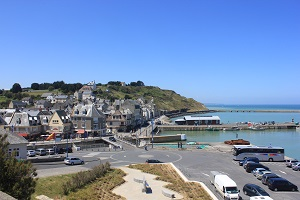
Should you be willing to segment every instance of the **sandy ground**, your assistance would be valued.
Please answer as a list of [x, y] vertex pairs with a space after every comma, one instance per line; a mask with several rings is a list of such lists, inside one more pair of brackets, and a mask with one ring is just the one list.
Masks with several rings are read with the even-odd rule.
[[[129, 200], [152, 200], [156, 199], [163, 200], [168, 200], [172, 198], [167, 197], [162, 194], [162, 190], [165, 189], [164, 186], [168, 184], [167, 182], [159, 181], [160, 180], [155, 180], [156, 176], [151, 174], [144, 173], [139, 170], [133, 169], [126, 167], [120, 167], [121, 171], [122, 170], [127, 174], [124, 178], [126, 182], [120, 186], [114, 189], [113, 192], [114, 193], [122, 196]], [[150, 187], [151, 187], [152, 193], [148, 193], [142, 192], [142, 188], [143, 184], [138, 182], [134, 181], [134, 178], [141, 180], [146, 180]], [[175, 199], [181, 199], [184, 197], [178, 193], [174, 191], [171, 192], [175, 194]]]

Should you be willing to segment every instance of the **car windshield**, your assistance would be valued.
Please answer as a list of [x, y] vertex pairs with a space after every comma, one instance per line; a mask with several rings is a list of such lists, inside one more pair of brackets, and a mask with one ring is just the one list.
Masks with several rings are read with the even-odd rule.
[[226, 187], [226, 192], [230, 194], [233, 194], [238, 193], [238, 189], [235, 187]]
[[256, 190], [261, 194], [265, 194], [266, 193], [265, 190], [259, 187], [257, 187]]

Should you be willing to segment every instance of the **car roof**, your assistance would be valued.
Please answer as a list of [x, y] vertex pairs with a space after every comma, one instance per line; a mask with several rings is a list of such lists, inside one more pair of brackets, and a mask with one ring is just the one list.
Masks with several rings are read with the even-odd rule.
[[270, 178], [271, 180], [276, 181], [289, 181], [281, 177], [276, 177], [278, 178]]
[[275, 177], [280, 177], [280, 176], [274, 173], [270, 173], [268, 174], [264, 174], [264, 176], [269, 177], [275, 176], [273, 177], [277, 176]]
[[249, 183], [248, 184], [244, 184], [246, 185], [254, 187], [261, 187], [255, 184]]

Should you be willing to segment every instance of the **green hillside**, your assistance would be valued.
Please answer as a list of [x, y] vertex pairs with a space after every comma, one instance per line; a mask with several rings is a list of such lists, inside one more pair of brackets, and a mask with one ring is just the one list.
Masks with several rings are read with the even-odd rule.
[[124, 86], [107, 85], [103, 86], [97, 86], [97, 97], [103, 98], [114, 99], [136, 99], [142, 96], [146, 101], [150, 101], [153, 97], [155, 103], [158, 109], [171, 111], [176, 110], [186, 109], [190, 112], [195, 112], [199, 111], [208, 110], [203, 104], [198, 102], [191, 98], [187, 98], [182, 96], [171, 90], [165, 90], [158, 87], [148, 86]]

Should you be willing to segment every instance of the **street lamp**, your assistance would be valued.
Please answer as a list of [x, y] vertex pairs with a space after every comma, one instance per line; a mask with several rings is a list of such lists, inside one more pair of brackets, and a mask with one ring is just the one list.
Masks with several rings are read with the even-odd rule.
[[67, 141], [66, 154], [67, 156], [65, 157], [68, 157], [68, 131], [67, 134]]
[[153, 134], [154, 134], [153, 131], [153, 125], [154, 123], [152, 118], [151, 122], [152, 128], [152, 149], [153, 147], [153, 141], [154, 143]]

